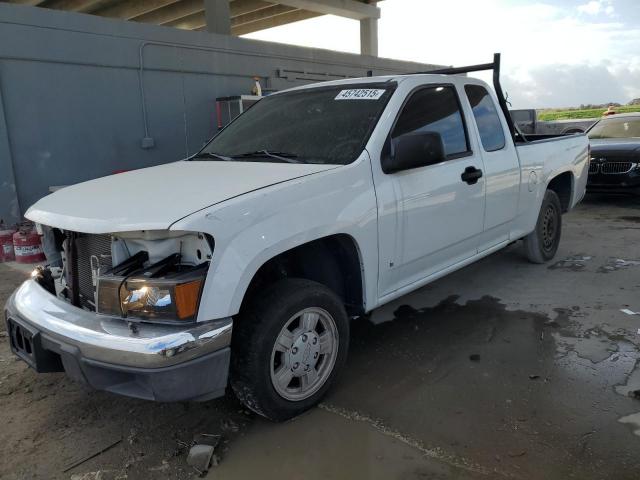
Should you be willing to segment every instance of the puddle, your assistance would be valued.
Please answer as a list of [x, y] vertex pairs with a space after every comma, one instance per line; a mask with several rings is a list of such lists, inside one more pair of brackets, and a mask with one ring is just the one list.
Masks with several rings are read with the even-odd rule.
[[559, 270], [582, 271], [586, 266], [586, 262], [590, 261], [593, 257], [588, 255], [580, 254], [568, 257], [555, 263], [548, 267], [550, 270], [554, 270], [561, 269]]
[[616, 217], [620, 220], [627, 221], [627, 222], [640, 223], [640, 216], [618, 216], [620, 217]]
[[568, 337], [564, 336], [560, 333], [554, 333], [553, 335], [558, 344], [558, 353], [562, 355], [572, 351], [576, 353], [579, 357], [586, 359], [594, 363], [599, 363], [611, 357], [613, 353], [617, 352], [618, 346], [614, 343], [605, 338], [597, 336], [575, 337]]
[[[552, 333], [556, 342], [557, 352], [561, 355], [573, 351], [580, 357], [588, 360], [595, 364], [599, 363], [611, 358], [616, 359], [620, 357], [613, 354], [618, 353], [626, 356], [631, 355], [635, 360], [635, 356], [636, 349], [634, 345], [627, 341], [622, 334], [608, 332], [601, 327], [595, 327], [582, 331], [580, 330], [581, 325], [574, 320], [563, 320], [557, 319], [553, 322], [559, 327], [558, 331]], [[574, 313], [571, 317], [581, 316], [583, 315]]]
[[640, 260], [628, 260], [617, 258], [609, 258], [606, 264], [600, 267], [597, 271], [599, 273], [607, 273], [640, 265]]
[[[392, 311], [393, 321], [377, 324], [361, 319], [352, 323], [352, 343], [347, 367], [338, 384], [319, 408], [285, 424], [275, 425], [259, 420], [234, 444], [215, 473], [226, 478], [248, 478], [261, 475], [266, 478], [294, 477], [303, 470], [306, 478], [496, 478], [503, 475], [533, 478], [544, 472], [562, 474], [565, 465], [582, 478], [596, 478], [586, 474], [605, 457], [610, 465], [640, 466], [630, 457], [632, 448], [609, 447], [596, 435], [585, 438], [585, 432], [610, 430], [624, 411], [617, 403], [625, 400], [613, 392], [614, 385], [623, 383], [638, 361], [634, 346], [599, 328], [582, 330], [579, 318], [585, 314], [577, 306], [558, 310], [555, 317], [519, 310], [508, 310], [497, 298], [486, 296], [461, 305], [453, 295], [433, 307], [420, 308], [406, 303]], [[583, 452], [589, 459], [577, 465], [575, 458]]]
[[634, 434], [635, 435], [640, 436], [640, 412], [625, 416], [619, 419], [618, 422], [630, 425]]
[[632, 396], [632, 392], [640, 390], [640, 364], [636, 364], [636, 367], [633, 371], [629, 376], [626, 383], [627, 384], [615, 386], [615, 391], [621, 395], [626, 396]]
[[637, 401], [616, 393], [615, 387], [624, 385], [640, 359], [640, 352], [626, 337], [628, 332], [603, 324], [593, 327], [592, 317], [576, 305], [556, 310], [556, 316], [508, 308], [497, 298], [487, 296], [461, 304], [459, 298], [452, 296], [437, 305], [422, 308], [413, 300], [389, 312], [392, 321], [376, 324], [364, 320], [353, 323], [350, 357], [339, 387], [328, 396], [327, 404], [374, 419], [431, 449], [475, 462], [487, 468], [497, 466], [522, 478], [627, 478], [615, 475], [621, 471], [640, 471], [640, 461], [637, 457], [638, 443], [629, 442], [627, 430], [617, 422], [620, 416], [632, 413]]
[[626, 372], [625, 375], [631, 372], [635, 364], [636, 358], [640, 358], [640, 354], [635, 346], [626, 339], [624, 330], [619, 329], [612, 332], [608, 331], [608, 325], [604, 324], [585, 329], [579, 318], [587, 316], [579, 307], [575, 306], [570, 309], [561, 308], [555, 309], [557, 317], [545, 324], [554, 328], [551, 334], [555, 341], [557, 355], [562, 357], [572, 352], [581, 358], [589, 361], [593, 364], [599, 364], [606, 361], [611, 362], [618, 362], [617, 370]]

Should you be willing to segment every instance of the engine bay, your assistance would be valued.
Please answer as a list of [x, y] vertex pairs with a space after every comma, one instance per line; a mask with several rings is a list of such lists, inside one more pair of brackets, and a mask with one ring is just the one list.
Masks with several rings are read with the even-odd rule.
[[200, 296], [214, 247], [213, 238], [206, 234], [187, 232], [150, 231], [126, 232], [110, 234], [89, 234], [45, 228], [43, 234], [48, 244], [61, 259], [58, 265], [52, 264], [34, 271], [33, 275], [45, 289], [78, 307], [104, 315], [117, 316], [131, 320], [171, 323], [176, 322], [195, 321]]

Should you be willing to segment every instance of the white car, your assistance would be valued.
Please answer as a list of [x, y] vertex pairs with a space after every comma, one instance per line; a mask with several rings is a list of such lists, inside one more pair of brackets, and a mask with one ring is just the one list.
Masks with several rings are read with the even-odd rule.
[[12, 350], [39, 372], [64, 370], [71, 377], [110, 392], [157, 401], [206, 400], [223, 395], [228, 384], [250, 409], [276, 421], [290, 418], [318, 403], [346, 361], [350, 320], [523, 238], [527, 257], [538, 264], [553, 258], [560, 240], [561, 214], [573, 208], [584, 195], [589, 159], [587, 139], [583, 134], [529, 141], [515, 130], [496, 79], [496, 94], [478, 79], [448, 74], [480, 69], [472, 67], [435, 74], [417, 74], [341, 80], [295, 88], [265, 97], [216, 135], [201, 152], [186, 160], [98, 179], [59, 190], [35, 203], [25, 216], [45, 227], [48, 241], [63, 258], [63, 270], [40, 269], [13, 294], [5, 307]]

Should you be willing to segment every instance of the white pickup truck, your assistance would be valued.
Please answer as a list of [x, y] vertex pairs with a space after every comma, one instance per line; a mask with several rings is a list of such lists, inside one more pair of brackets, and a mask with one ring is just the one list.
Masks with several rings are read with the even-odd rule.
[[[343, 80], [304, 86], [264, 97], [215, 136], [199, 153], [183, 161], [111, 176], [64, 188], [43, 198], [28, 210], [26, 217], [44, 227], [50, 257], [61, 256], [62, 268], [40, 268], [13, 293], [5, 308], [12, 351], [39, 372], [61, 371], [95, 388], [139, 398], [161, 401], [206, 400], [223, 395], [228, 384], [249, 408], [276, 421], [289, 418], [317, 404], [345, 363], [349, 342], [350, 320], [521, 239], [528, 259], [539, 264], [553, 258], [560, 240], [562, 214], [578, 204], [585, 191], [589, 159], [587, 137], [578, 135], [529, 141], [514, 129], [497, 79], [499, 56], [494, 63], [440, 72]], [[484, 82], [456, 74], [493, 67], [495, 94]]]

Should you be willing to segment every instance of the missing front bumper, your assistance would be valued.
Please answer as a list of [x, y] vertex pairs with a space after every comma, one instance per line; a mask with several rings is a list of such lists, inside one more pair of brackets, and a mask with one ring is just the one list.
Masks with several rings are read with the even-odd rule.
[[12, 351], [38, 372], [64, 371], [73, 379], [84, 382], [95, 388], [133, 397], [160, 401], [205, 400], [224, 394], [228, 375], [232, 321], [228, 319], [185, 327], [142, 324], [135, 333], [130, 331], [122, 320], [103, 317], [72, 306], [50, 294], [34, 281], [26, 281], [12, 296], [7, 303], [5, 312]]

